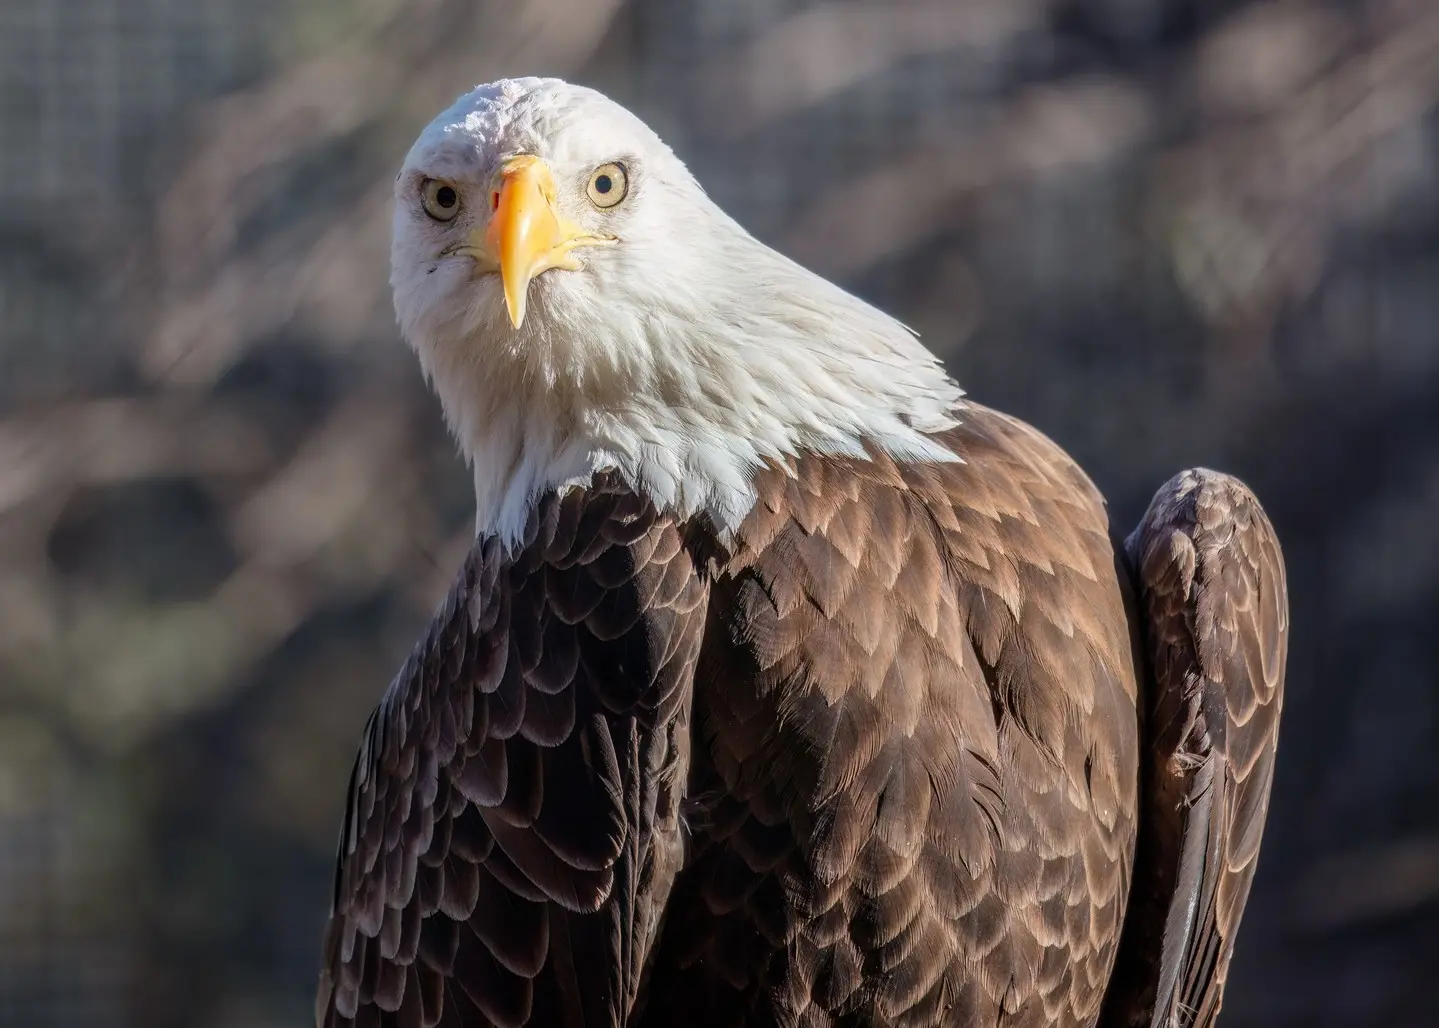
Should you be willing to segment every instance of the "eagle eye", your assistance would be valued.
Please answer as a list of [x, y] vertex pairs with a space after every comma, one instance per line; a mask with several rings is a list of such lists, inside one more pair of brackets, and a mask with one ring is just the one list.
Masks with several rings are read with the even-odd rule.
[[436, 179], [425, 179], [421, 188], [422, 206], [429, 217], [442, 222], [452, 220], [459, 212], [461, 204], [458, 192], [450, 183]]
[[588, 198], [597, 207], [603, 209], [612, 208], [624, 200], [628, 190], [628, 180], [625, 166], [616, 162], [610, 162], [602, 165], [595, 169], [590, 178], [587, 187]]

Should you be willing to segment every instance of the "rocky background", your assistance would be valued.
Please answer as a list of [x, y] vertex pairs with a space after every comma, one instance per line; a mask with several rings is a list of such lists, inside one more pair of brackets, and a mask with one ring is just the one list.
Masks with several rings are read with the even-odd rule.
[[1287, 549], [1294, 621], [1286, 724], [1265, 852], [1231, 978], [1225, 1026], [1434, 1026], [1439, 992], [1439, 6], [1431, 0], [841, 0], [128, 0], [0, 0], [0, 1024], [22, 1028], [240, 1028], [307, 1024], [344, 787], [363, 722], [442, 594], [467, 542], [470, 486], [390, 313], [386, 282], [389, 181], [411, 139], [432, 114], [474, 83], [513, 73], [553, 72], [602, 87], [652, 121], [722, 204], [757, 234], [915, 325], [975, 397], [1024, 416], [1064, 443], [1090, 470], [1127, 526], [1170, 472], [1201, 462], [1242, 474], [1267, 504]]

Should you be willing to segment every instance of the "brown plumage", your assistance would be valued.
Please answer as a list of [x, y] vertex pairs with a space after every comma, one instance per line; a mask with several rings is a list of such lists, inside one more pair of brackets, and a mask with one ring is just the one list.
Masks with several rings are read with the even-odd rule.
[[963, 464], [806, 456], [758, 475], [759, 500], [733, 540], [722, 541], [702, 518], [679, 523], [604, 474], [589, 488], [541, 498], [512, 560], [493, 538], [478, 541], [442, 611], [371, 719], [353, 777], [317, 1005], [319, 1026], [1043, 1026], [1124, 1025], [1208, 1025], [1216, 1011], [1262, 834], [1281, 702], [1288, 611], [1279, 546], [1253, 495], [1228, 477], [1191, 471], [1166, 484], [1133, 537], [1118, 545], [1096, 489], [1060, 449], [1019, 421], [971, 404], [943, 439]]
[[1284, 567], [1276, 536], [1254, 496], [1236, 479], [1205, 471], [1189, 471], [1175, 477], [1161, 489], [1124, 548], [1138, 580], [1152, 685], [1146, 696], [1145, 792], [1135, 878], [1122, 948], [1102, 1023], [1115, 1028], [1210, 1025], [1218, 1014], [1235, 937], [1256, 866], [1272, 780], [1287, 652], [1288, 609]]
[[591, 489], [541, 503], [520, 556], [505, 560], [493, 539], [477, 543], [440, 613], [369, 722], [352, 780], [318, 1002], [320, 1025], [565, 1025], [621, 1023], [634, 998], [664, 899], [683, 855], [678, 815], [689, 762], [691, 687], [702, 634], [706, 583], [698, 576], [676, 526], [626, 490], [599, 482]]

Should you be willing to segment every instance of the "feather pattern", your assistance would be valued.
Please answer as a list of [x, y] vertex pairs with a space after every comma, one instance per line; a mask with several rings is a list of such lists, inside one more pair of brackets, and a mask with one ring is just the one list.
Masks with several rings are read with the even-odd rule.
[[351, 783], [316, 1011], [321, 1028], [368, 1024], [416, 1027], [624, 1024], [680, 853], [679, 809], [688, 761], [691, 688], [708, 593], [673, 522], [621, 485], [598, 482], [587, 491], [547, 497], [530, 520], [521, 560], [509, 560], [494, 537], [477, 543], [441, 611], [369, 721]]
[[953, 1026], [1173, 1026], [1212, 1023], [1259, 846], [1281, 700], [1286, 618], [1282, 563], [1267, 520], [1242, 485], [1207, 472], [1186, 473], [1164, 489], [1126, 549], [1116, 546], [1097, 490], [1055, 444], [1015, 419], [972, 405], [959, 426], [934, 438], [966, 459], [937, 464], [813, 454], [758, 474], [756, 507], [729, 544], [699, 522], [675, 523], [615, 476], [544, 498], [513, 557], [493, 537], [478, 543], [444, 609], [370, 721], [352, 783], [318, 1005], [318, 1024], [474, 1025]]
[[1051, 441], [1013, 419], [973, 405], [957, 428], [937, 436], [965, 461], [933, 464], [811, 456], [758, 477], [760, 504], [739, 531], [737, 547], [714, 562], [707, 630], [696, 678], [690, 815], [695, 845], [671, 895], [640, 1024], [867, 1026], [1090, 1025], [1098, 1013], [1123, 918], [1135, 832], [1138, 749], [1136, 655], [1126, 610], [1125, 576], [1117, 566], [1102, 503], [1092, 485]]
[[1202, 1028], [1217, 1018], [1237, 932], [1257, 862], [1273, 774], [1287, 654], [1288, 608], [1284, 565], [1273, 529], [1250, 490], [1231, 477], [1205, 470], [1183, 472], [1162, 487], [1125, 547], [1136, 572], [1150, 667], [1145, 709], [1148, 724], [1141, 834], [1129, 920], [1103, 1024], [1121, 1028]]

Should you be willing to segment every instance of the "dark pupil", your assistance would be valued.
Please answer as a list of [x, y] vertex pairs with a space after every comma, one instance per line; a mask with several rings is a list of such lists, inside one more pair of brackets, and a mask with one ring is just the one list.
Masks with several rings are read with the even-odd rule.
[[443, 208], [452, 208], [455, 204], [457, 200], [456, 194], [453, 188], [445, 186], [437, 190], [436, 195], [436, 203]]
[[612, 188], [612, 181], [609, 175], [599, 175], [595, 181], [595, 188], [598, 193], [605, 194], [609, 192]]

